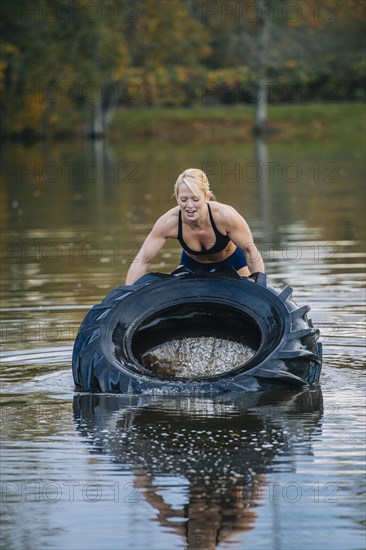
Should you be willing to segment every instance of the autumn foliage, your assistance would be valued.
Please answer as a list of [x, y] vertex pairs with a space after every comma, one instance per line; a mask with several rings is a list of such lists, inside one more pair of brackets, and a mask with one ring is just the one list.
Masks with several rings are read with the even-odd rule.
[[228, 105], [256, 103], [258, 93], [257, 81], [258, 75], [257, 42], [260, 21], [258, 10], [262, 4], [270, 34], [266, 65], [268, 99], [269, 103], [359, 100], [364, 98], [366, 65], [364, 56], [363, 25], [365, 10], [365, 0], [312, 1], [307, 0], [267, 2], [261, 3], [251, 0], [62, 0], [4, 0], [1, 4], [0, 77], [1, 96], [0, 107], [1, 121], [0, 132], [3, 137], [29, 133], [38, 137], [76, 131], [93, 136], [105, 133], [116, 109], [120, 106], [134, 107], [145, 106], [155, 107]]

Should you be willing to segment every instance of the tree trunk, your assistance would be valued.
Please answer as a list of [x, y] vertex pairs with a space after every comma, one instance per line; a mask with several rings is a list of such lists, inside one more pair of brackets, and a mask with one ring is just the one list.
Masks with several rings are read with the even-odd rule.
[[85, 128], [85, 134], [87, 138], [95, 140], [96, 139], [103, 139], [112, 120], [116, 110], [116, 101], [113, 92], [113, 86], [105, 86], [102, 91], [101, 98], [92, 103], [87, 105], [86, 111]]
[[91, 139], [99, 139], [103, 137], [105, 132], [104, 124], [104, 120], [102, 106], [102, 100], [98, 98], [92, 106], [92, 120]]
[[267, 98], [266, 77], [267, 47], [269, 36], [269, 23], [267, 19], [265, 8], [266, 8], [266, 0], [257, 0], [258, 16], [257, 47], [258, 77], [258, 92], [255, 113], [254, 134], [261, 135], [265, 132], [267, 116]]

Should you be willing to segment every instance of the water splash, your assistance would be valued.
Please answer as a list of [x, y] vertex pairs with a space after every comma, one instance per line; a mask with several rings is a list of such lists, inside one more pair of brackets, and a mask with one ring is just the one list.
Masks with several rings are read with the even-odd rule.
[[142, 362], [144, 367], [156, 373], [166, 376], [174, 376], [182, 378], [189, 378], [210, 377], [224, 373], [237, 368], [247, 362], [254, 355], [255, 350], [248, 346], [243, 344], [225, 339], [221, 339], [213, 337], [188, 337], [181, 339], [177, 339], [164, 343], [149, 351], [142, 356]]

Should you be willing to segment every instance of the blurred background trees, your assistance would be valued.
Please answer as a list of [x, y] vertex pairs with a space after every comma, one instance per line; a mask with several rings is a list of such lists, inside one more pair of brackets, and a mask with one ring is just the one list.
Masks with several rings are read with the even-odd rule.
[[1, 93], [0, 108], [2, 137], [25, 135], [31, 138], [75, 132], [91, 137], [104, 136], [117, 106], [146, 106], [153, 107], [231, 105], [252, 105], [265, 98], [269, 103], [360, 100], [364, 98], [366, 67], [364, 41], [365, 0], [312, 1], [264, 0], [84, 0], [5, 0], [1, 3], [0, 78]]

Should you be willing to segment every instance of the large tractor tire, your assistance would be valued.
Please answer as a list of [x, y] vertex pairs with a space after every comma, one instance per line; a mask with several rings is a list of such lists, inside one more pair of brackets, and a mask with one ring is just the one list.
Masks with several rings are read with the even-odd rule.
[[[291, 286], [278, 290], [268, 285], [266, 275], [261, 273], [242, 278], [231, 267], [213, 272], [193, 271], [182, 267], [171, 274], [153, 273], [145, 275], [134, 284], [113, 289], [100, 304], [96, 305], [89, 311], [80, 327], [73, 350], [73, 375], [77, 391], [131, 393], [182, 393], [193, 394], [250, 391], [266, 388], [275, 382], [299, 386], [319, 381], [322, 360], [321, 345], [318, 341], [319, 332], [307, 317], [309, 306], [298, 306], [293, 300]], [[256, 353], [245, 363], [217, 376], [189, 379], [162, 375], [145, 368], [141, 358], [146, 352], [160, 344], [184, 337], [210, 336], [235, 341], [251, 347]]]

